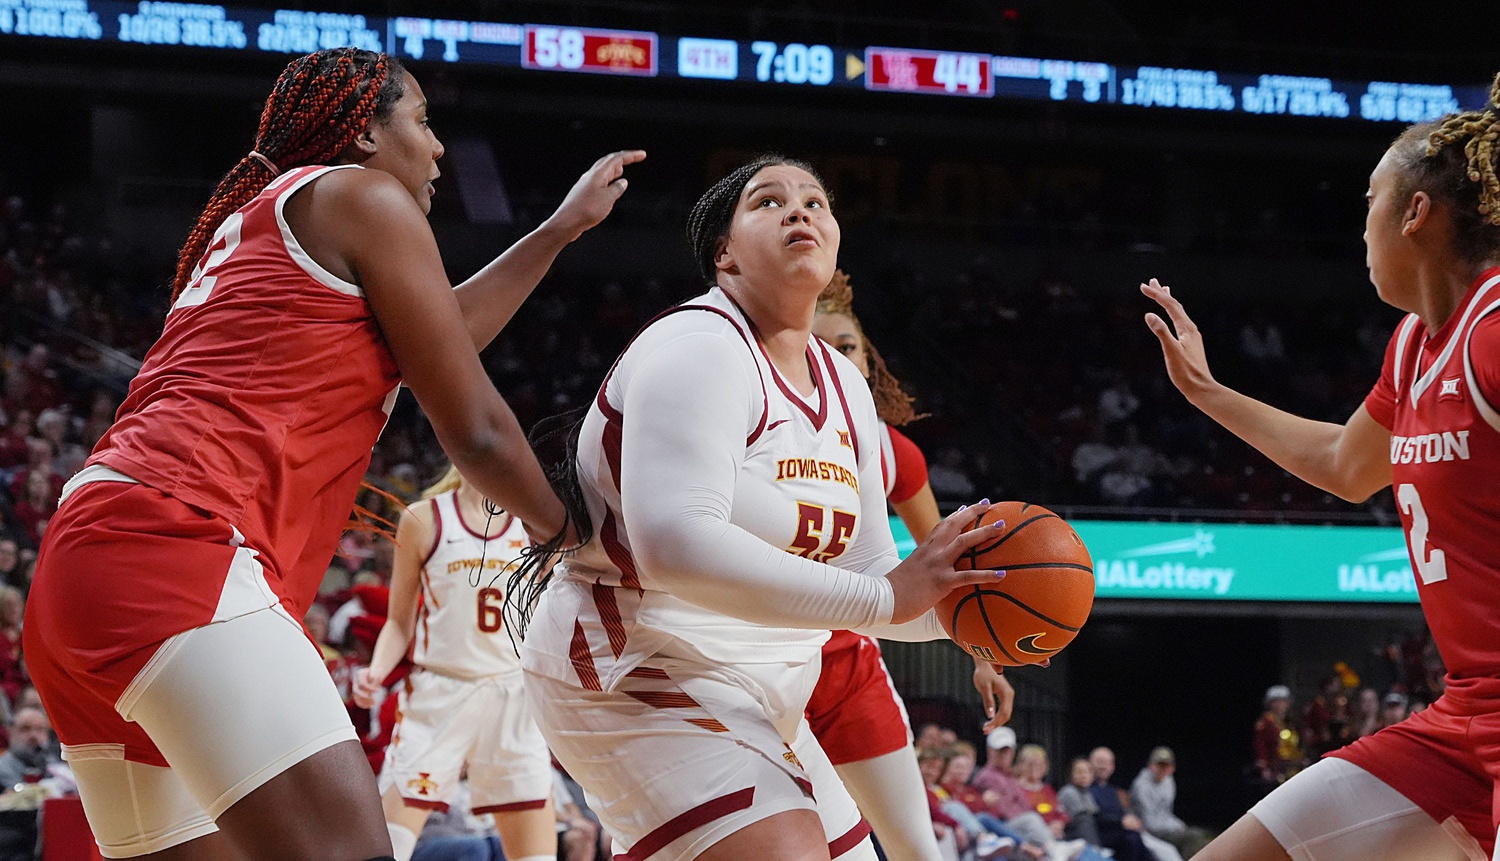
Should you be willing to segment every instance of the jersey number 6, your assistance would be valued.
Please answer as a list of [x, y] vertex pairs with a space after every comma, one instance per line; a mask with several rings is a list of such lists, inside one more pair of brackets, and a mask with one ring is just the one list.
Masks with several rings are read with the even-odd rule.
[[497, 588], [481, 588], [477, 593], [478, 626], [480, 631], [487, 633], [493, 633], [501, 630], [503, 622], [503, 593]]

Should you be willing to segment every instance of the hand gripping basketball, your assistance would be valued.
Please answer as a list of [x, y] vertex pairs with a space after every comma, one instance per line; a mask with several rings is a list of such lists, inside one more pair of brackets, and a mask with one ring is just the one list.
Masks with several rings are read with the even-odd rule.
[[934, 528], [926, 540], [905, 560], [888, 574], [895, 598], [891, 623], [898, 624], [917, 618], [954, 590], [964, 586], [994, 582], [1005, 576], [1005, 572], [989, 570], [960, 570], [956, 564], [970, 549], [1004, 531], [1004, 521], [966, 531], [967, 527], [992, 507], [987, 499], [975, 505], [961, 508]]
[[[1089, 615], [1095, 595], [1091, 555], [1076, 532], [1062, 519], [1042, 506], [1012, 501], [995, 504], [972, 521], [971, 533], [983, 532], [987, 540], [975, 544], [958, 562], [958, 566], [986, 570], [1004, 568], [1010, 574], [1003, 584], [964, 586], [937, 603], [939, 619], [951, 638], [976, 659], [1003, 666], [1044, 665], [1076, 636]], [[990, 530], [991, 521], [1009, 522], [1009, 529]]]

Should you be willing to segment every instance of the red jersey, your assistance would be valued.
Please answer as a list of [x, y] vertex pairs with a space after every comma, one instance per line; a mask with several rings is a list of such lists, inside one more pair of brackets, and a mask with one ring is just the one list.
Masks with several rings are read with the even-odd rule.
[[1486, 270], [1473, 284], [1454, 313], [1439, 331], [1429, 334], [1414, 313], [1401, 323], [1389, 344], [1380, 380], [1364, 400], [1371, 417], [1391, 432], [1392, 481], [1425, 614], [1450, 675], [1454, 679], [1500, 677], [1500, 506], [1500, 380], [1500, 290], [1500, 268]]
[[923, 454], [916, 444], [894, 427], [882, 421], [880, 434], [882, 471], [885, 479], [887, 498], [891, 503], [901, 503], [910, 499], [928, 483], [927, 463]]
[[162, 335], [150, 350], [117, 415], [90, 458], [196, 508], [219, 515], [239, 529], [261, 556], [269, 583], [296, 618], [301, 619], [323, 576], [399, 384], [398, 370], [360, 287], [328, 273], [305, 252], [287, 225], [282, 208], [294, 192], [336, 167], [310, 166], [288, 171], [224, 222], [167, 317]]

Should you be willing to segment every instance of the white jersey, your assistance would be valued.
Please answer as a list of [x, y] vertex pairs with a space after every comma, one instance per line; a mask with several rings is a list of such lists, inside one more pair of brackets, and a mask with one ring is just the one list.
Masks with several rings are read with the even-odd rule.
[[890, 588], [882, 576], [899, 562], [886, 518], [880, 466], [878, 421], [869, 389], [853, 364], [810, 337], [806, 354], [817, 391], [804, 399], [773, 368], [751, 323], [729, 296], [717, 289], [665, 313], [641, 332], [616, 363], [583, 423], [578, 446], [579, 475], [595, 530], [594, 540], [559, 566], [527, 633], [523, 663], [526, 669], [596, 690], [612, 690], [626, 674], [653, 655], [711, 664], [800, 663], [815, 657], [830, 628], [888, 624]]
[[456, 489], [431, 499], [434, 540], [420, 571], [419, 607], [411, 658], [419, 667], [460, 679], [519, 673], [519, 661], [509, 635], [503, 629], [504, 588], [512, 564], [529, 541], [520, 520], [506, 513], [492, 520], [488, 537], [484, 532], [485, 522], [468, 523], [458, 508]]

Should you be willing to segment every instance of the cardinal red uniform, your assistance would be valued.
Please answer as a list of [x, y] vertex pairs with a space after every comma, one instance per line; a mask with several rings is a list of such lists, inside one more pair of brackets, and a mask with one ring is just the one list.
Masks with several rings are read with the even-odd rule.
[[[876, 639], [845, 630], [833, 632], [822, 650], [822, 669], [806, 710], [811, 729], [834, 766], [864, 760], [903, 749], [913, 742], [906, 710], [883, 661]], [[881, 422], [881, 462], [887, 497], [891, 503], [902, 503], [916, 494], [928, 481], [927, 463], [920, 449], [901, 432]]]
[[1452, 817], [1481, 844], [1487, 856], [1493, 854], [1500, 805], [1495, 787], [1500, 786], [1500, 626], [1496, 614], [1500, 599], [1500, 353], [1500, 268], [1482, 273], [1444, 327], [1429, 336], [1415, 313], [1404, 320], [1390, 342], [1381, 378], [1364, 403], [1372, 417], [1391, 432], [1392, 487], [1398, 503], [1424, 612], [1448, 670], [1446, 692], [1428, 709], [1333, 754], [1363, 768], [1411, 800], [1441, 824]]
[[[224, 222], [174, 306], [117, 415], [50, 525], [39, 556], [25, 628], [27, 659], [68, 759], [76, 762], [130, 762], [167, 767], [167, 756], [131, 711], [164, 667], [177, 659], [187, 633], [277, 607], [274, 617], [295, 625], [316, 593], [399, 382], [397, 369], [360, 288], [327, 272], [305, 252], [286, 223], [282, 208], [291, 195], [334, 167], [311, 166], [288, 171]], [[121, 836], [107, 854], [136, 854], [181, 841], [159, 833], [142, 837]], [[223, 808], [297, 760], [293, 759], [208, 804]]]

